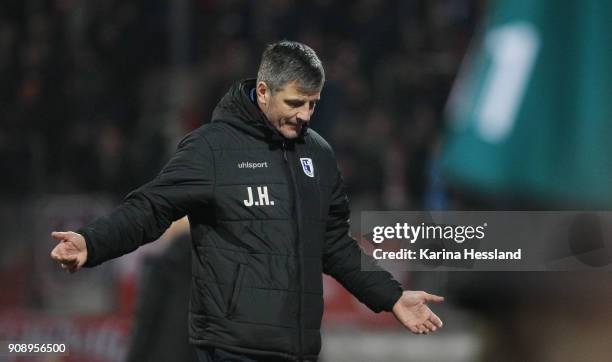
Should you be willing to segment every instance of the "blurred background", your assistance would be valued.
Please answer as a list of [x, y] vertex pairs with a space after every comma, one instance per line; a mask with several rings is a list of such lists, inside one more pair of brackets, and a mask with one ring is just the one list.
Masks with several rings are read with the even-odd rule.
[[[268, 43], [284, 39], [301, 41], [316, 49], [326, 68], [327, 81], [311, 125], [335, 147], [351, 200], [354, 236], [359, 234], [360, 210], [607, 210], [612, 204], [612, 101], [612, 2], [605, 0], [564, 1], [456, 0], [258, 1], [184, 0], [1, 0], [0, 5], [0, 169], [4, 172], [0, 180], [0, 341], [66, 342], [70, 356], [16, 358], [0, 354], [0, 361], [141, 361], [194, 360], [186, 341], [189, 282], [189, 246], [186, 222], [178, 222], [158, 241], [100, 267], [68, 276], [50, 261], [51, 231], [73, 229], [113, 209], [128, 192], [154, 177], [185, 134], [207, 122], [216, 103], [234, 81], [255, 76], [261, 52]], [[511, 273], [405, 273], [397, 276], [407, 289], [421, 289], [448, 297], [446, 304], [432, 307], [445, 322], [445, 329], [432, 336], [414, 336], [401, 328], [388, 313], [376, 316], [330, 279], [326, 278], [322, 361], [607, 361], [612, 359], [612, 348], [606, 341], [612, 334], [612, 277], [606, 272], [587, 270], [583, 272]]]

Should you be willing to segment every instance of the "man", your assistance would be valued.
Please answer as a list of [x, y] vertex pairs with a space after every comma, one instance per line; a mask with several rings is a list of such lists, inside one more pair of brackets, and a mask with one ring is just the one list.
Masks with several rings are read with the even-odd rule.
[[286, 360], [316, 360], [321, 346], [320, 327], [323, 310], [322, 272], [331, 275], [374, 312], [392, 311], [399, 321], [414, 333], [430, 333], [442, 326], [442, 321], [427, 307], [426, 302], [440, 302], [443, 298], [422, 292], [406, 291], [385, 271], [361, 272], [361, 249], [348, 234], [349, 207], [333, 151], [324, 139], [306, 127], [313, 113], [325, 80], [323, 66], [314, 51], [304, 44], [282, 41], [267, 47], [263, 54], [257, 79], [237, 82], [222, 99], [213, 113], [212, 122], [187, 135], [180, 143], [174, 156], [154, 180], [129, 194], [115, 211], [74, 232], [55, 232], [51, 235], [60, 241], [50, 255], [71, 273], [84, 266], [91, 267], [129, 252], [161, 235], [171, 222], [185, 215], [189, 216], [192, 239], [192, 288], [190, 304], [190, 341], [199, 347], [199, 358], [204, 361], [224, 359], [247, 361], [281, 359]]

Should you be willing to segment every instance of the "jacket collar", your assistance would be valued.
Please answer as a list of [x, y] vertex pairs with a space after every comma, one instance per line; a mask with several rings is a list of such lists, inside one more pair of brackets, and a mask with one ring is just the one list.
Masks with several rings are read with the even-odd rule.
[[301, 143], [308, 132], [308, 128], [304, 126], [299, 137], [295, 140], [286, 139], [280, 132], [274, 128], [265, 115], [259, 108], [255, 102], [251, 100], [250, 95], [256, 84], [256, 79], [246, 79], [237, 82], [232, 85], [229, 90], [217, 105], [212, 114], [212, 123], [221, 122], [226, 123], [240, 130], [257, 138], [263, 139], [270, 143], [293, 143], [293, 141]]

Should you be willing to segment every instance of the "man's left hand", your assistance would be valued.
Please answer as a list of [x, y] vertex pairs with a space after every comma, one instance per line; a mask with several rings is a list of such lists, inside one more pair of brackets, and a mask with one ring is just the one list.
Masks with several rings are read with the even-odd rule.
[[407, 328], [413, 333], [418, 334], [427, 334], [435, 331], [444, 325], [437, 315], [431, 311], [427, 304], [429, 302], [442, 302], [445, 298], [420, 291], [404, 291], [402, 295], [393, 307], [392, 311], [396, 318]]

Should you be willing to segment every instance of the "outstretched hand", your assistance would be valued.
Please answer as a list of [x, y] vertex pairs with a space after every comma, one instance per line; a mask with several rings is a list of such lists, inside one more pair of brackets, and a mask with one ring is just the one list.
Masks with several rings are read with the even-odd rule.
[[87, 249], [84, 237], [80, 234], [70, 231], [68, 232], [52, 232], [51, 236], [60, 242], [51, 252], [51, 258], [61, 264], [62, 269], [66, 270], [73, 274], [84, 265], [87, 260]]
[[442, 302], [445, 298], [420, 291], [404, 291], [402, 295], [393, 307], [392, 311], [396, 318], [407, 328], [413, 333], [418, 334], [427, 334], [435, 331], [444, 325], [437, 315], [431, 311], [427, 304], [429, 302]]

